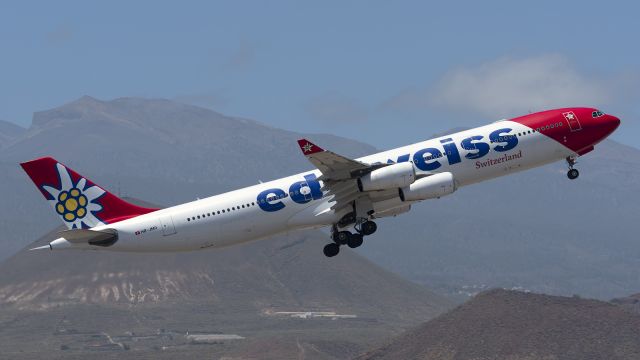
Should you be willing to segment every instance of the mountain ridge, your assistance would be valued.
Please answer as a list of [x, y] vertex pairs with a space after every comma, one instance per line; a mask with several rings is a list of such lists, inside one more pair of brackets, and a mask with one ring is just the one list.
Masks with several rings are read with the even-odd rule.
[[13, 140], [23, 134], [26, 130], [26, 129], [14, 123], [0, 119], [0, 148], [1, 148], [7, 145]]
[[569, 360], [596, 359], [636, 359], [640, 354], [640, 344], [637, 340], [640, 335], [640, 315], [630, 313], [615, 305], [600, 301], [575, 297], [562, 297], [498, 289], [493, 289], [481, 293], [462, 305], [404, 333], [376, 349], [361, 355], [357, 359], [473, 359], [481, 360], [498, 359], [523, 360], [534, 359], [565, 359]]

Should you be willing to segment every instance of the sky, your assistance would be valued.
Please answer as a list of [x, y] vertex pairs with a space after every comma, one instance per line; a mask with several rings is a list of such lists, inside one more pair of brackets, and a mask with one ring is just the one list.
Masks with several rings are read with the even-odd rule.
[[453, 127], [468, 127], [549, 108], [571, 106], [593, 106], [622, 118], [622, 124], [612, 138], [635, 147], [640, 133], [640, 20], [640, 3], [632, 1], [373, 1], [233, 1], [54, 1], [5, 1], [0, 4], [0, 119], [29, 127], [33, 112], [53, 108], [87, 94], [102, 100], [132, 96], [170, 99], [207, 107], [225, 114], [249, 118], [290, 131], [330, 133], [363, 141], [383, 149], [421, 140]]

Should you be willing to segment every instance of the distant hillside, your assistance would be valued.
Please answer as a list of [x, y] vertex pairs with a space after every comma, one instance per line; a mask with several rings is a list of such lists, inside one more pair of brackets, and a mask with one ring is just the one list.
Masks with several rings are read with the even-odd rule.
[[[230, 248], [225, 250], [146, 254], [82, 251], [22, 251], [0, 264], [0, 306], [27, 309], [46, 309], [51, 307], [85, 303], [92, 304], [110, 304], [181, 303], [185, 301], [205, 301], [211, 305], [247, 308], [257, 312], [270, 308], [276, 309], [298, 307], [317, 310], [329, 307], [344, 312], [354, 312], [371, 316], [384, 309], [380, 316], [411, 322], [418, 316], [434, 316], [445, 308], [449, 302], [418, 285], [408, 282], [376, 266], [352, 251], [345, 251], [345, 255], [334, 261], [321, 255], [321, 246], [326, 240], [324, 234], [311, 231]], [[40, 246], [57, 237], [54, 231], [28, 247]]]
[[[94, 351], [84, 343], [108, 344], [102, 333], [119, 338], [131, 348], [130, 357], [155, 359], [163, 353], [152, 351], [156, 346], [169, 346], [176, 351], [163, 354], [168, 358], [239, 356], [250, 358], [294, 358], [302, 350], [312, 359], [345, 359], [402, 330], [441, 313], [450, 307], [450, 302], [421, 286], [407, 281], [382, 269], [347, 248], [337, 259], [321, 257], [321, 246], [326, 240], [323, 234], [311, 230], [221, 250], [165, 254], [135, 254], [83, 251], [22, 251], [0, 264], [0, 347], [4, 356], [34, 358], [49, 356], [79, 356], [99, 358], [115, 352]], [[189, 345], [185, 337], [186, 333], [228, 333], [241, 335], [246, 339], [226, 346]], [[276, 312], [332, 312], [356, 317], [347, 319], [317, 318], [300, 319]], [[28, 247], [44, 244], [56, 236], [53, 232]], [[159, 328], [174, 332], [171, 336], [158, 336]], [[132, 333], [140, 334], [142, 340], [128, 335]]]
[[632, 312], [640, 314], [640, 293], [636, 293], [638, 294], [634, 294], [624, 297], [616, 298], [609, 301], [614, 304], [618, 305]]
[[10, 142], [18, 137], [26, 131], [26, 129], [12, 123], [0, 120], [0, 148], [1, 148], [9, 144]]
[[465, 359], [484, 360], [503, 360], [562, 359], [570, 360], [599, 359], [640, 359], [640, 315], [631, 314], [615, 305], [598, 301], [501, 290], [492, 290], [480, 294], [461, 306], [443, 315], [401, 335], [382, 347], [362, 355], [357, 359], [402, 359], [461, 360]]

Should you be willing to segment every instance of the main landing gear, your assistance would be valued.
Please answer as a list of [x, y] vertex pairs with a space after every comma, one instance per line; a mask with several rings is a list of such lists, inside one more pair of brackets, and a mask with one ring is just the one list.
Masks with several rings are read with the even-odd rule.
[[578, 170], [573, 168], [573, 167], [576, 163], [576, 159], [573, 157], [567, 157], [566, 160], [569, 166], [569, 169], [567, 173], [567, 177], [571, 180], [578, 178], [579, 174]]
[[330, 257], [336, 256], [339, 253], [341, 245], [346, 245], [351, 248], [357, 248], [363, 244], [363, 237], [374, 233], [377, 229], [377, 223], [368, 220], [355, 225], [356, 234], [349, 231], [338, 231], [335, 225], [332, 231], [332, 237], [333, 243], [327, 244], [323, 250], [325, 256]]

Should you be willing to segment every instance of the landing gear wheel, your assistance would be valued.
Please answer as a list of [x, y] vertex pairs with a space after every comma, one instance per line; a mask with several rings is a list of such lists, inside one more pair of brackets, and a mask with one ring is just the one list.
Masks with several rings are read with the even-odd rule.
[[579, 171], [576, 169], [570, 169], [567, 173], [567, 177], [572, 180], [577, 179], [579, 175]]
[[363, 241], [363, 235], [361, 234], [353, 234], [349, 239], [347, 243], [347, 245], [351, 248], [356, 248], [362, 245]]
[[333, 239], [335, 243], [339, 245], [346, 245], [349, 239], [352, 235], [349, 231], [341, 231], [339, 232], [334, 233]]
[[377, 229], [377, 225], [375, 222], [371, 221], [367, 221], [361, 224], [361, 231], [362, 235], [370, 235], [374, 233]]
[[333, 257], [337, 255], [339, 253], [340, 247], [337, 243], [330, 243], [325, 246], [323, 250], [325, 256], [328, 257]]

